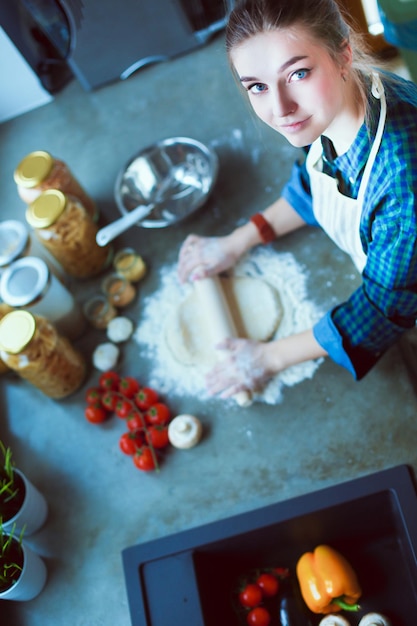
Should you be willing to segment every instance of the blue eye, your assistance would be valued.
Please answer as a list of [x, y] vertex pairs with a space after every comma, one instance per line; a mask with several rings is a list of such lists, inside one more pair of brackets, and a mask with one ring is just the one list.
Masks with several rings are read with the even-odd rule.
[[247, 87], [247, 91], [252, 92], [250, 93], [257, 94], [262, 93], [267, 90], [267, 86], [265, 84], [261, 83], [256, 83], [252, 84]]
[[290, 81], [297, 81], [302, 80], [306, 78], [310, 71], [309, 69], [300, 69], [293, 72], [290, 77]]

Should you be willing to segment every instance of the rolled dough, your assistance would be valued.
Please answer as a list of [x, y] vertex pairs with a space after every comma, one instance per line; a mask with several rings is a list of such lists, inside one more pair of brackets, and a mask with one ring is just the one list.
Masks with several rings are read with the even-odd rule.
[[[276, 289], [268, 283], [261, 279], [250, 277], [221, 277], [221, 284], [236, 327], [238, 337], [247, 338], [259, 341], [268, 341], [275, 333], [283, 317], [283, 309], [279, 295]], [[207, 326], [207, 312], [201, 310], [198, 295], [194, 289], [186, 298], [175, 307], [173, 315], [168, 319], [165, 329], [165, 339], [168, 347], [176, 360], [185, 365], [213, 365], [216, 361], [216, 351], [210, 341], [210, 330]]]

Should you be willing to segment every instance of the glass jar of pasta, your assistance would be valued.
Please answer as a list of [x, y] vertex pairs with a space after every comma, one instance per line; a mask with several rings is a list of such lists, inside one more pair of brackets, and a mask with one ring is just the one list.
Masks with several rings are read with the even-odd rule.
[[112, 260], [113, 251], [110, 245], [102, 247], [97, 244], [96, 235], [98, 228], [79, 200], [72, 196], [68, 196], [58, 190], [47, 190], [28, 206], [26, 213], [26, 219], [33, 228], [38, 239], [43, 245], [59, 262], [67, 273], [76, 278], [88, 278], [96, 275], [109, 266]]
[[44, 191], [50, 189], [57, 189], [68, 195], [78, 198], [95, 222], [98, 218], [98, 210], [96, 204], [93, 200], [85, 191], [72, 173], [67, 164], [60, 160], [55, 158], [49, 153], [45, 151], [34, 151], [24, 157], [15, 169], [14, 177], [19, 195], [24, 202], [30, 204]]
[[6, 365], [49, 397], [55, 399], [61, 399], [76, 391], [83, 383], [86, 373], [86, 364], [82, 354], [73, 347], [68, 339], [59, 335], [54, 325], [42, 316], [33, 315], [27, 311], [12, 311], [4, 316], [0, 321], [0, 356]]

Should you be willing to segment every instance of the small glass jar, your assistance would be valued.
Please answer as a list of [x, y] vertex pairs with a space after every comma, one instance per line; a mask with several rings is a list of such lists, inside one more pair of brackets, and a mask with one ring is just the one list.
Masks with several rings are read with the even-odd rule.
[[85, 303], [83, 309], [85, 316], [92, 326], [99, 329], [106, 329], [110, 321], [117, 316], [117, 310], [103, 294], [97, 294], [88, 299]]
[[22, 308], [28, 309], [31, 313], [41, 315], [53, 322], [59, 332], [71, 339], [79, 338], [85, 327], [85, 319], [79, 306], [75, 301], [72, 295], [50, 271], [46, 263], [41, 259], [29, 256], [18, 260], [11, 264], [4, 272], [0, 280], [0, 295], [3, 301], [15, 309]]
[[136, 288], [125, 278], [117, 273], [113, 273], [104, 278], [102, 285], [102, 289], [111, 304], [118, 308], [122, 308], [130, 304], [136, 296]]
[[86, 363], [81, 353], [74, 349], [67, 338], [61, 336], [52, 323], [42, 316], [35, 316], [27, 311], [12, 311], [0, 320], [0, 356], [6, 365], [49, 397], [55, 399], [61, 399], [75, 392], [83, 384], [86, 374]]
[[98, 210], [96, 205], [92, 198], [87, 194], [70, 170], [66, 163], [53, 157], [51, 154], [45, 151], [34, 151], [24, 157], [15, 170], [14, 177], [19, 195], [25, 203], [30, 204], [44, 191], [51, 189], [57, 189], [68, 195], [72, 195], [78, 198], [94, 221], [98, 221]]
[[96, 241], [96, 235], [98, 228], [80, 202], [72, 196], [67, 196], [58, 190], [49, 190], [44, 192], [27, 208], [26, 217], [29, 224], [34, 228], [36, 235], [45, 248], [55, 257], [68, 274], [76, 278], [87, 278], [97, 275], [111, 263], [113, 251], [110, 245], [100, 247]]
[[117, 273], [132, 282], [136, 282], [142, 279], [146, 273], [146, 266], [141, 256], [132, 248], [123, 248], [116, 253], [113, 262], [113, 266]]
[[23, 223], [16, 220], [7, 220], [0, 222], [0, 272], [14, 261], [26, 254], [30, 246], [29, 230]]

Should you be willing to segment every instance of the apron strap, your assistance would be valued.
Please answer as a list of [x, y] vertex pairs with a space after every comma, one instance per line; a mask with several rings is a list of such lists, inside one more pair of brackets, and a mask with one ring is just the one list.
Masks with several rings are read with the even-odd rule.
[[374, 140], [363, 175], [357, 199], [358, 203], [362, 206], [366, 190], [369, 180], [372, 168], [378, 151], [380, 146], [384, 130], [387, 110], [385, 93], [383, 85], [378, 73], [374, 72], [372, 74], [372, 83], [371, 92], [374, 97], [381, 100], [381, 109], [377, 129]]

